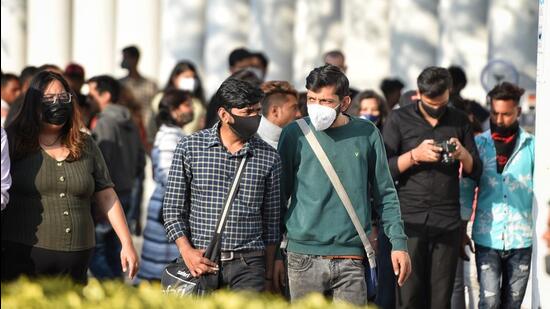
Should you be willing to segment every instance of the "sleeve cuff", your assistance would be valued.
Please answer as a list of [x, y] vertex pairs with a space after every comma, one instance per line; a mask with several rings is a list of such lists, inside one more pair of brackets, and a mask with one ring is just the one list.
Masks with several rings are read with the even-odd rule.
[[183, 236], [189, 237], [188, 233], [187, 233], [185, 228], [181, 222], [176, 222], [172, 223], [166, 224], [166, 228], [168, 239], [172, 242]]
[[392, 251], [403, 251], [408, 252], [407, 242], [406, 239], [392, 239], [390, 241], [392, 245]]
[[391, 175], [394, 181], [396, 180], [399, 175], [398, 162], [397, 164], [399, 156], [395, 156], [388, 159], [388, 163]]
[[463, 207], [463, 205], [460, 210], [461, 215], [461, 219], [464, 221], [470, 221], [472, 214], [473, 211], [472, 208]]

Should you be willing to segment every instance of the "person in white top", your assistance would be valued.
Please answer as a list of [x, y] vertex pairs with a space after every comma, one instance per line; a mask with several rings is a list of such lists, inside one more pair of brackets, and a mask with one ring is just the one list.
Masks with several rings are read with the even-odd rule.
[[16, 75], [9, 73], [3, 73], [1, 77], [1, 126], [4, 127], [4, 123], [8, 114], [11, 105], [17, 98], [21, 93], [21, 89], [19, 79]]
[[4, 210], [9, 200], [9, 195], [8, 191], [11, 186], [10, 165], [10, 160], [9, 153], [7, 136], [4, 128], [1, 128], [1, 210]]
[[296, 119], [302, 117], [298, 104], [298, 93], [287, 81], [269, 81], [260, 86], [265, 95], [262, 104], [262, 118], [257, 133], [260, 138], [276, 149], [282, 129], [282, 128]]

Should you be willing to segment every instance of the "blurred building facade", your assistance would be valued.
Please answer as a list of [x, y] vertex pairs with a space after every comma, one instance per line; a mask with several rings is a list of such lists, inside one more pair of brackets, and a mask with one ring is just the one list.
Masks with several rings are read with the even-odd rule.
[[207, 93], [211, 94], [228, 74], [227, 54], [234, 48], [242, 46], [265, 52], [271, 61], [267, 78], [289, 80], [303, 90], [305, 76], [313, 67], [322, 64], [322, 54], [328, 50], [341, 49], [347, 55], [348, 75], [353, 86], [360, 89], [377, 88], [383, 77], [400, 77], [409, 89], [415, 88], [415, 78], [423, 68], [429, 65], [462, 65], [468, 74], [469, 84], [463, 95], [481, 100], [485, 96], [479, 81], [482, 68], [490, 59], [504, 59], [514, 64], [520, 70], [520, 84], [529, 89], [535, 89], [538, 2], [529, 0], [393, 0], [387, 1], [369, 0], [72, 0], [1, 0], [1, 65], [4, 72], [17, 72], [26, 65], [56, 64], [63, 67], [71, 60], [84, 65], [89, 76], [100, 73], [123, 74], [119, 66], [121, 47], [136, 44], [142, 51], [141, 70], [144, 74], [164, 84], [172, 67], [178, 60], [187, 59], [195, 62], [199, 67], [206, 84]]

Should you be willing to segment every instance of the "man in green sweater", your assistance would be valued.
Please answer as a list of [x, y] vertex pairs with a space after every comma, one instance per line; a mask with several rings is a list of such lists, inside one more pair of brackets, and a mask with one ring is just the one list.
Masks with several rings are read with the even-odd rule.
[[[282, 162], [281, 188], [284, 204], [290, 199], [290, 204], [284, 218], [287, 233], [288, 275], [291, 301], [311, 292], [319, 292], [337, 299], [360, 305], [367, 302], [367, 288], [364, 272], [365, 253], [360, 238], [337, 193], [297, 123], [293, 122], [283, 129], [278, 146]], [[384, 145], [379, 132], [372, 122], [349, 116], [344, 113], [350, 105], [348, 78], [336, 66], [326, 65], [314, 69], [306, 79], [308, 114], [307, 121], [338, 175], [366, 232], [370, 234], [372, 205], [380, 215], [383, 227], [392, 244], [392, 265], [401, 286], [407, 278], [411, 269], [398, 198], [388, 166]]]

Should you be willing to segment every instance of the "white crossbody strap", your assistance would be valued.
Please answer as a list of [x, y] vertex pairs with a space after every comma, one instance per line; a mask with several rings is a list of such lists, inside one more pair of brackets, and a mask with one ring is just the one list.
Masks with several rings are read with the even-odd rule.
[[362, 242], [367, 255], [370, 267], [372, 268], [376, 267], [375, 253], [370, 243], [346, 191], [325, 152], [305, 120], [299, 118], [297, 122], [308, 142], [318, 159], [335, 189], [345, 208]]

